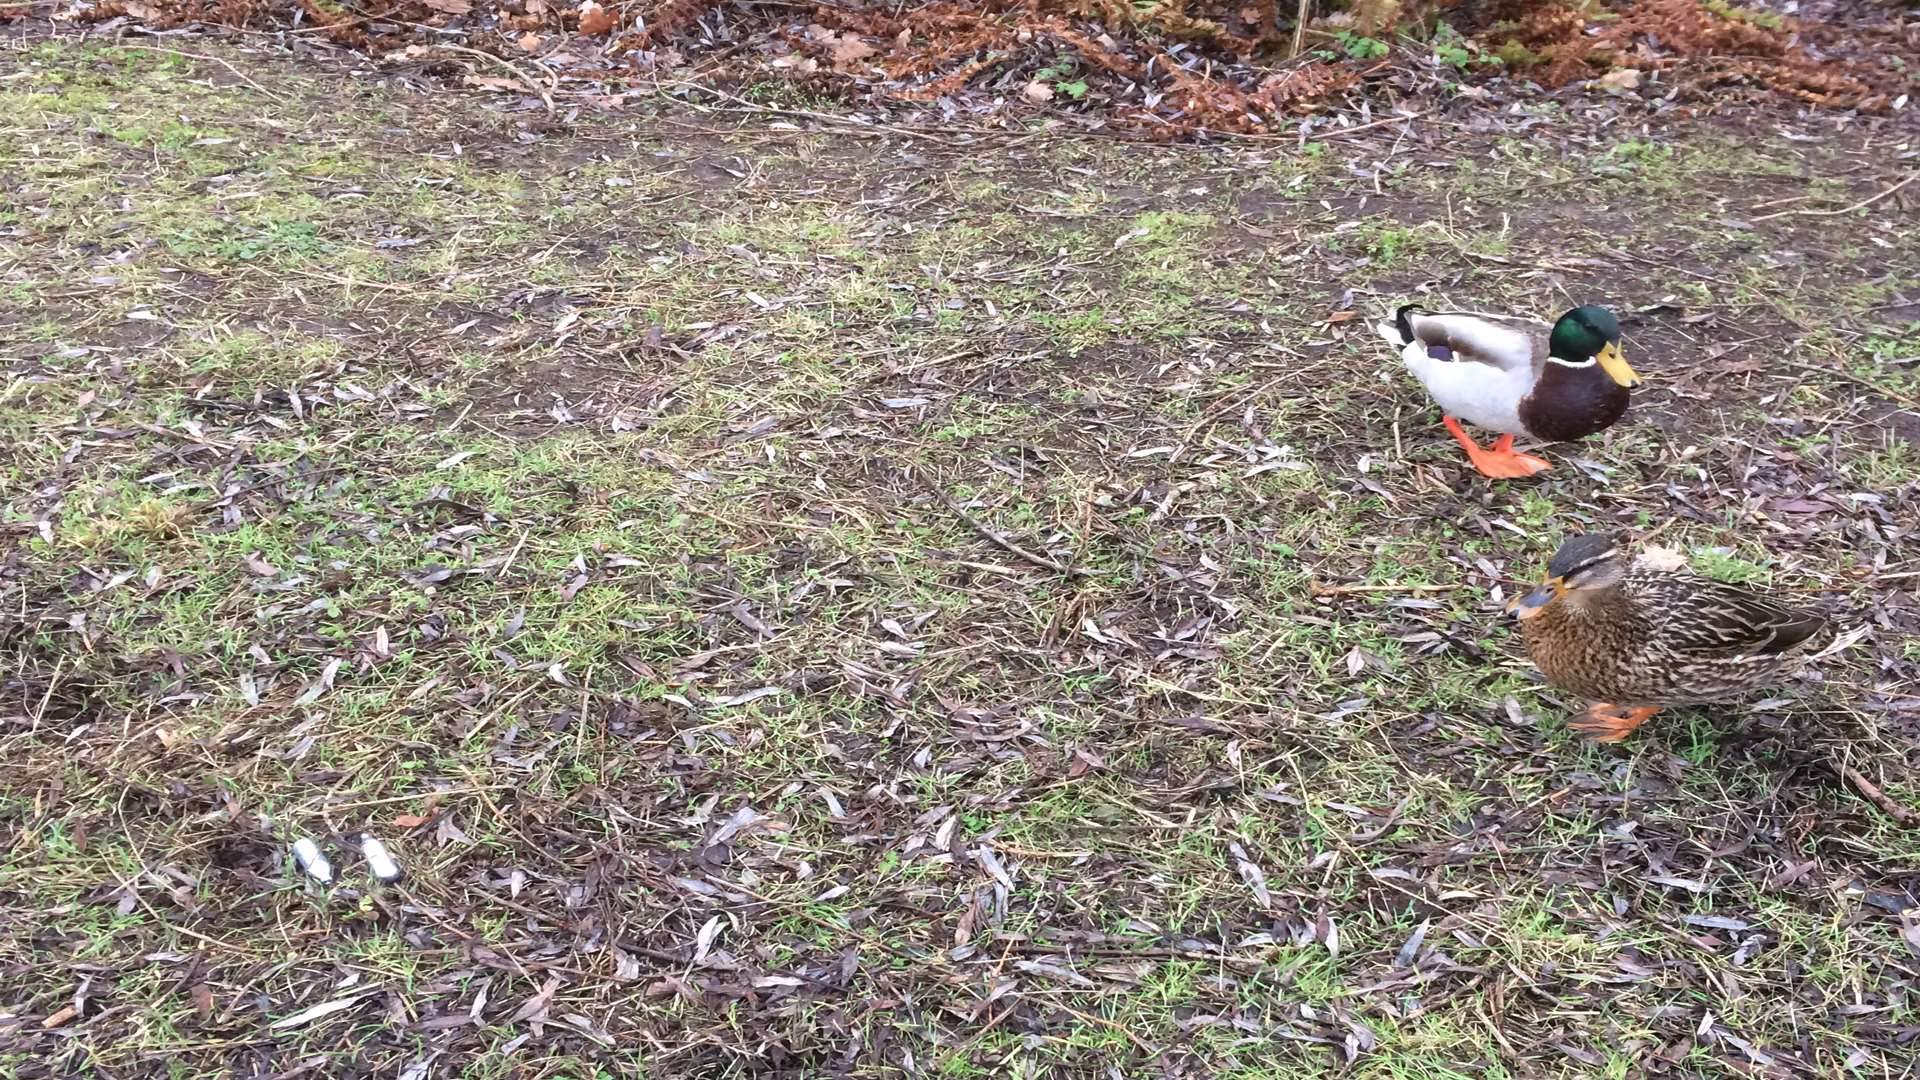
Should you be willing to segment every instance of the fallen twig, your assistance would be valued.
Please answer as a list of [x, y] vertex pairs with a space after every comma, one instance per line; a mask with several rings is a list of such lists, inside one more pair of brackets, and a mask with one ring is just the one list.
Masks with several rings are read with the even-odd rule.
[[1161, 1051], [1143, 1040], [1122, 1023], [1102, 1016], [1085, 1013], [1054, 1001], [1048, 1003], [1046, 1007], [1059, 1010], [1084, 1021], [1101, 1025], [1116, 1031], [1125, 1037], [1150, 1058], [1157, 1057]]
[[1834, 377], [1913, 409], [1920, 410], [1920, 400], [1888, 387], [1879, 386], [1855, 376], [1836, 366], [1817, 365], [1789, 359], [1786, 364], [1798, 369]]
[[1066, 566], [1052, 559], [1026, 550], [999, 535], [980, 520], [967, 511], [943, 492], [934, 489], [933, 494], [951, 511], [965, 521], [983, 536], [1008, 552], [1030, 563], [1067, 576], [1086, 573], [1086, 571]]
[[1851, 766], [1829, 757], [1826, 762], [1841, 778], [1855, 787], [1860, 794], [1900, 824], [1913, 825], [1920, 817], [1913, 809], [1903, 806], [1889, 796], [1877, 785]]
[[58, 658], [54, 669], [39, 703], [32, 715], [32, 731], [37, 733], [41, 727], [44, 716], [57, 687], [66, 658], [63, 656]]
[[253, 80], [229, 61], [220, 57], [154, 46], [136, 44], [118, 43], [115, 48], [125, 50], [142, 51], [174, 56], [220, 64], [238, 79], [270, 100], [277, 102], [284, 103], [290, 100], [287, 96], [269, 90]]
[[[869, 135], [896, 135], [956, 147], [967, 147], [971, 144], [941, 137], [921, 129], [877, 123], [870, 120], [810, 110], [789, 108], [750, 101], [710, 85], [682, 80], [657, 80], [652, 85], [656, 87], [681, 87], [733, 103], [734, 109], [712, 111], [746, 112], [767, 115], [798, 117]], [[1032, 134], [1001, 131], [982, 127], [977, 134], [986, 135]], [[976, 134], [970, 130], [966, 134]]]
[[1468, 587], [1462, 583], [1440, 584], [1415, 584], [1383, 583], [1378, 584], [1322, 586], [1315, 584], [1310, 588], [1315, 596], [1331, 596], [1352, 594], [1398, 592], [1445, 592]]
[[1411, 121], [1425, 115], [1423, 111], [1403, 114], [1396, 114], [1377, 120], [1349, 127], [1339, 127], [1328, 130], [1317, 130], [1306, 136], [1306, 142], [1318, 139], [1328, 139], [1348, 135], [1402, 121]]
[[541, 99], [549, 116], [558, 112], [555, 102], [549, 91], [517, 66], [502, 57], [486, 51], [444, 42], [436, 42], [432, 47], [485, 59], [507, 70], [529, 90]]
[[1840, 209], [1824, 210], [1799, 209], [1793, 210], [1785, 210], [1749, 219], [1750, 223], [1790, 216], [1839, 216], [1867, 207], [1894, 194], [1920, 178], [1920, 172], [1916, 172], [1890, 187], [1873, 196], [1852, 205]]
[[944, 1072], [948, 1064], [964, 1055], [971, 1047], [1013, 1013], [1018, 1006], [1018, 1001], [1003, 1009], [951, 1050], [942, 1058], [936, 1071]]

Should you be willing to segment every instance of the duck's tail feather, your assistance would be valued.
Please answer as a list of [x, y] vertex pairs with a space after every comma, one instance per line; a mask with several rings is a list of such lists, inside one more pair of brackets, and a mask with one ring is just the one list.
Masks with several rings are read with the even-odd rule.
[[1810, 660], [1819, 660], [1835, 655], [1852, 647], [1868, 635], [1872, 629], [1871, 625], [1864, 623], [1843, 632], [1838, 633], [1832, 641], [1810, 656]]
[[1401, 344], [1410, 344], [1417, 338], [1411, 322], [1411, 313], [1424, 310], [1415, 304], [1400, 305], [1395, 314], [1395, 325], [1401, 337]]
[[1411, 319], [1412, 314], [1424, 310], [1413, 304], [1406, 304], [1397, 308], [1392, 321], [1380, 321], [1375, 323], [1375, 328], [1382, 338], [1392, 345], [1403, 348], [1417, 340]]

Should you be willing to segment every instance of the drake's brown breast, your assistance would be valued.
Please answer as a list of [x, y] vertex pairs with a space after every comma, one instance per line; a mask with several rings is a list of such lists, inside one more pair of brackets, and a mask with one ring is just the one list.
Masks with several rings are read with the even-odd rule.
[[1608, 377], [1598, 367], [1570, 369], [1549, 362], [1534, 389], [1519, 405], [1519, 416], [1528, 433], [1537, 438], [1549, 441], [1572, 441], [1597, 433], [1616, 423], [1626, 412], [1630, 398], [1629, 391]]

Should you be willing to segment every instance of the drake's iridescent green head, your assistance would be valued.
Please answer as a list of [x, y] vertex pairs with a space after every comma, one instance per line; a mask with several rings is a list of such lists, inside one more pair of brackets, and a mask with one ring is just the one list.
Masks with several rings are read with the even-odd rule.
[[1595, 305], [1585, 305], [1566, 312], [1554, 325], [1550, 339], [1550, 356], [1577, 367], [1594, 362], [1616, 383], [1628, 389], [1639, 385], [1641, 379], [1628, 364], [1620, 348], [1620, 329], [1616, 317], [1605, 308]]

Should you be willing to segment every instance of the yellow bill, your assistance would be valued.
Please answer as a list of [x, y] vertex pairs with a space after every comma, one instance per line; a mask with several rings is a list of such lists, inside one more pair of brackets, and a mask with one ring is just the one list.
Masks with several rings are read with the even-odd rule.
[[1617, 343], [1608, 342], [1597, 355], [1597, 360], [1603, 371], [1618, 384], [1624, 387], [1631, 388], [1638, 386], [1642, 380], [1627, 362]]

